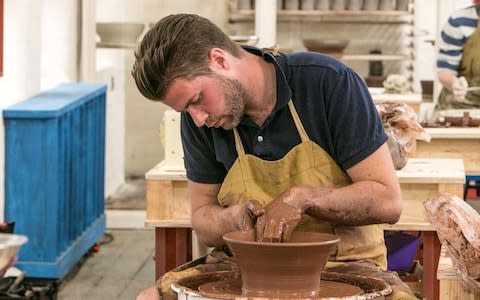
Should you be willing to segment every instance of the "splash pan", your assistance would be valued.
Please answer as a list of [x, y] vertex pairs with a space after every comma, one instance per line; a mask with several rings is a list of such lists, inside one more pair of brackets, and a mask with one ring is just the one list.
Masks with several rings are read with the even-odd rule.
[[[331, 272], [323, 271], [321, 275], [321, 288], [317, 297], [310, 297], [307, 299], [329, 299], [333, 300], [338, 299], [347, 300], [382, 299], [392, 291], [390, 286], [381, 279]], [[191, 276], [181, 279], [172, 284], [172, 289], [178, 294], [179, 298], [184, 297], [193, 297], [196, 299], [243, 299], [241, 285], [242, 287], [240, 272], [221, 271]], [[290, 298], [280, 295], [276, 298]]]

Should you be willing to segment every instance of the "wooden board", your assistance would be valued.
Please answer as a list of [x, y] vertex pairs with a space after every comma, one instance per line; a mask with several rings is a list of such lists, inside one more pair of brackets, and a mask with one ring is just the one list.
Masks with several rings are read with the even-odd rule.
[[431, 142], [417, 141], [414, 156], [417, 157], [443, 158], [460, 159], [464, 160], [465, 173], [468, 175], [476, 175], [480, 174], [480, 128], [426, 128], [426, 131], [432, 138]]
[[190, 227], [191, 207], [188, 195], [187, 180], [158, 180], [146, 179], [146, 197], [147, 201], [146, 208], [146, 226], [177, 227]]
[[[465, 181], [465, 174], [462, 160], [454, 159], [433, 159], [411, 158], [404, 169], [397, 172], [401, 187], [402, 197], [404, 201], [404, 209], [399, 222], [394, 225], [384, 225], [391, 230], [422, 230], [429, 231], [433, 229], [426, 216], [423, 203], [427, 198], [439, 192], [451, 192], [459, 196], [463, 196], [463, 185]], [[184, 172], [173, 172], [165, 171], [164, 166], [161, 162], [146, 174], [146, 183], [147, 215], [145, 223], [147, 227], [190, 227], [190, 218], [191, 210], [188, 196], [187, 183]]]
[[440, 300], [462, 299], [463, 300], [480, 300], [480, 295], [476, 296], [462, 288], [462, 287], [457, 279], [453, 265], [451, 259], [448, 255], [445, 248], [442, 247], [441, 253], [439, 261], [437, 273], [437, 277], [440, 282]]

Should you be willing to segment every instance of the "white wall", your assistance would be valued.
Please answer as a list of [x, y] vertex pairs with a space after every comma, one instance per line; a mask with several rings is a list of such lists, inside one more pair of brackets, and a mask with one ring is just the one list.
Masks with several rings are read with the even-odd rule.
[[77, 30], [79, 13], [76, 0], [42, 0], [43, 3], [41, 11], [41, 35], [42, 39], [41, 64], [41, 74], [40, 81], [42, 90], [46, 90], [54, 87], [63, 82], [71, 82], [77, 80], [77, 72], [79, 37]]
[[[160, 103], [153, 102], [143, 97], [138, 91], [130, 74], [134, 59], [134, 49], [128, 48], [124, 49], [97, 49], [97, 68], [112, 68], [116, 75], [124, 78], [123, 94], [125, 102], [125, 177], [143, 177], [146, 172], [164, 158], [164, 140], [163, 115], [167, 107]], [[209, 0], [196, 0], [184, 1], [170, 0], [166, 1], [150, 0], [135, 1], [131, 0], [98, 0], [96, 10], [97, 22], [110, 22], [143, 23], [147, 26], [156, 22], [164, 16], [174, 13], [194, 13], [205, 16], [221, 27], [224, 27], [227, 22], [227, 1]]]
[[[0, 78], [0, 110], [37, 93], [40, 89], [40, 82], [41, 50], [41, 29], [42, 27], [41, 18], [38, 12], [42, 10], [42, 1], [16, 0], [4, 0], [4, 68], [3, 77]], [[5, 190], [4, 186], [5, 146], [4, 142], [5, 130], [3, 123], [1, 121], [0, 131], [0, 220], [4, 220], [4, 194]]]
[[[95, 77], [95, 71], [91, 71], [92, 60], [82, 62], [80, 58], [84, 53], [95, 49], [83, 49], [80, 40], [80, 27], [83, 22], [88, 22], [88, 14], [80, 21], [82, 7], [95, 2], [95, 0], [4, 0], [4, 73], [0, 80], [0, 110], [33, 96], [44, 90], [54, 87], [60, 83], [77, 81], [80, 75], [88, 81], [97, 81]], [[106, 196], [110, 194], [124, 181], [124, 162], [123, 134], [125, 130], [123, 114], [124, 101], [115, 101], [114, 95], [107, 94], [107, 108], [106, 165], [105, 172], [106, 176], [105, 189]], [[4, 186], [5, 128], [1, 121], [0, 131], [0, 221], [4, 219]], [[111, 87], [111, 76], [100, 73], [98, 80], [109, 85], [109, 93], [113, 91]], [[95, 17], [94, 12], [91, 20], [92, 24], [83, 24], [86, 29], [92, 28], [95, 33]], [[123, 85], [122, 78], [117, 78], [118, 84]], [[90, 36], [89, 40], [94, 40], [95, 36]], [[81, 62], [85, 68], [79, 69]]]
[[[422, 80], [433, 80], [434, 78], [436, 59], [436, 49], [434, 43], [437, 36], [437, 17], [436, 12], [438, 0], [417, 0], [415, 3], [415, 41], [416, 46], [415, 77], [418, 81]], [[418, 82], [417, 83], [416, 89], [419, 90]]]
[[107, 84], [106, 113], [106, 123], [105, 164], [105, 197], [112, 195], [125, 180], [125, 161], [124, 157], [125, 137], [125, 98], [123, 89], [124, 85], [124, 74], [111, 67], [106, 67], [102, 68], [98, 68], [96, 76], [98, 82], [102, 82]]

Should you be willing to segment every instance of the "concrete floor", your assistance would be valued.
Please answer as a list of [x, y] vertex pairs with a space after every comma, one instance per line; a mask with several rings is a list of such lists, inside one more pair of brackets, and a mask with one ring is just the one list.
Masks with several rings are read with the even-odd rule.
[[[154, 248], [154, 231], [147, 229], [117, 229], [108, 231], [107, 235], [100, 242], [99, 252], [87, 254], [67, 276], [60, 282], [58, 300], [77, 300], [134, 299], [139, 292], [154, 283], [155, 269], [153, 258]], [[113, 237], [111, 242], [108, 235]]]
[[[97, 242], [100, 246], [98, 252], [89, 252], [60, 283], [58, 296], [58, 300], [77, 300], [134, 299], [138, 293], [154, 283], [155, 279], [154, 248], [154, 229], [138, 228], [114, 229], [108, 228], [103, 238]], [[128, 210], [137, 210], [145, 209], [145, 185], [143, 179], [133, 179], [127, 181], [124, 185], [120, 186], [115, 193], [105, 200], [105, 209]]]

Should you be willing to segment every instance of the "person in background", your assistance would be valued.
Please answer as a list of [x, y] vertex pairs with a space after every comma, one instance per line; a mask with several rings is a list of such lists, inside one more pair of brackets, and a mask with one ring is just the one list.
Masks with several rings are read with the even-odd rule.
[[159, 295], [152, 289], [144, 291], [137, 299], [157, 298], [168, 299], [177, 298], [169, 286], [175, 279], [209, 271], [235, 269], [235, 264], [221, 236], [231, 231], [255, 229], [257, 217], [262, 218], [265, 227], [256, 238], [271, 241], [287, 241], [291, 229], [335, 233], [341, 240], [327, 267], [337, 271], [383, 278], [394, 287], [394, 299], [416, 299], [397, 274], [387, 271], [386, 251], [382, 224], [398, 222], [402, 207], [400, 188], [386, 141], [387, 137], [366, 85], [354, 71], [332, 57], [312, 52], [285, 54], [249, 46], [239, 46], [209, 20], [193, 14], [175, 14], [161, 19], [144, 37], [136, 52], [132, 75], [140, 92], [147, 98], [164, 104], [181, 113], [181, 135], [192, 213], [191, 217], [192, 227], [201, 242], [216, 249], [206, 257], [190, 263], [164, 275], [158, 285]]
[[[437, 62], [438, 78], [443, 87], [438, 100], [438, 110], [453, 109], [465, 109], [480, 108], [480, 24], [479, 20], [480, 10], [480, 0], [475, 0], [471, 6], [456, 10], [449, 18], [447, 23], [443, 26], [439, 43], [439, 50]], [[479, 87], [479, 90], [468, 91], [468, 87]]]

